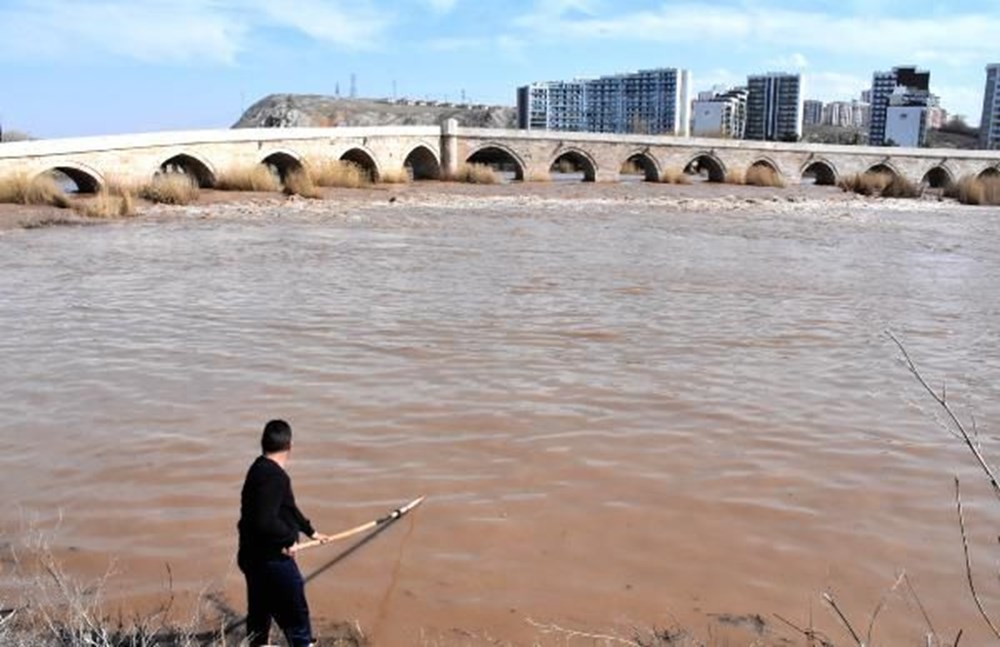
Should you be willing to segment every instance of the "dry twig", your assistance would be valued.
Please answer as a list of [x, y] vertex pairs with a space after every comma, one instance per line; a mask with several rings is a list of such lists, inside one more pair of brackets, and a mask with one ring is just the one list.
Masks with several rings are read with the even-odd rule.
[[960, 484], [958, 477], [955, 477], [956, 501], [958, 515], [963, 545], [968, 583], [975, 602], [980, 613], [985, 621], [998, 639], [1000, 639], [1000, 632], [994, 624], [986, 612], [975, 588], [972, 572], [969, 548], [966, 533], [961, 499]]
[[930, 387], [917, 368], [903, 345], [891, 331], [886, 331], [887, 335], [897, 346], [901, 352], [907, 367], [911, 373], [931, 396], [944, 410], [960, 434], [963, 441], [971, 451], [986, 474], [992, 486], [995, 495], [1000, 499], [1000, 484], [994, 471], [986, 461], [982, 454], [980, 445], [968, 432], [951, 408], [947, 401], [947, 393], [946, 388], [942, 388], [942, 392], [940, 396]]
[[822, 597], [834, 611], [842, 623], [851, 635], [858, 647], [865, 647], [865, 643], [861, 639], [839, 607], [833, 598], [829, 593], [823, 593]]

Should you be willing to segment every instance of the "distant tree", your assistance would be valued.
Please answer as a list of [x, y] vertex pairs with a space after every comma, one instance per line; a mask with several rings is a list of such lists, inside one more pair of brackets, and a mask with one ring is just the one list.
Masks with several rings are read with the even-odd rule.
[[969, 136], [978, 136], [979, 129], [968, 125], [966, 118], [962, 115], [955, 115], [940, 127], [939, 131]]
[[24, 141], [34, 139], [26, 133], [16, 130], [8, 130], [0, 126], [0, 142], [11, 142]]

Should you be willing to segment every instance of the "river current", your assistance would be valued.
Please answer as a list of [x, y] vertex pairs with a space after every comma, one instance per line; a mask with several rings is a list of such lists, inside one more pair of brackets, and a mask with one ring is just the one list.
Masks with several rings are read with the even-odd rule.
[[[290, 470], [300, 505], [321, 531], [332, 532], [366, 521], [420, 494], [429, 498], [413, 515], [308, 585], [317, 618], [356, 620], [380, 645], [535, 640], [547, 625], [628, 637], [632, 627], [682, 626], [706, 639], [713, 624], [761, 614], [769, 637], [795, 637], [772, 614], [845, 638], [819, 596], [829, 590], [861, 628], [904, 569], [943, 638], [964, 628], [969, 645], [987, 639], [968, 591], [954, 501], [954, 474], [962, 479], [970, 541], [986, 607], [1000, 610], [1000, 589], [993, 574], [1000, 511], [974, 461], [903, 364], [885, 330], [896, 333], [935, 389], [946, 386], [950, 403], [970, 426], [973, 414], [987, 456], [1000, 456], [1000, 212], [923, 203], [904, 208], [872, 202], [813, 201], [798, 208], [765, 200], [728, 209], [637, 198], [600, 199], [598, 190], [586, 199], [418, 194], [398, 200], [240, 207], [213, 205], [171, 216], [105, 225], [10, 232], [0, 236], [0, 522], [9, 542], [32, 529], [43, 531], [70, 571], [91, 578], [116, 561], [111, 601], [154, 599], [168, 585], [183, 593], [220, 589], [237, 612], [243, 608], [242, 580], [233, 563], [240, 486], [267, 418], [287, 418], [296, 433]], [[920, 644], [927, 629], [911, 597], [899, 586], [873, 629], [876, 644]], [[304, 572], [316, 570], [337, 553], [332, 546], [299, 557]]]

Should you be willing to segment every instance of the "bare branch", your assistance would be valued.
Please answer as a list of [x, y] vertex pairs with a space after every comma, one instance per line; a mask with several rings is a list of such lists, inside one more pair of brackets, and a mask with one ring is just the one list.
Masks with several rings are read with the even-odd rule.
[[959, 479], [955, 476], [956, 499], [957, 509], [963, 545], [968, 583], [974, 600], [979, 611], [985, 621], [998, 639], [1000, 639], [1000, 632], [990, 618], [984, 608], [976, 590], [972, 573], [970, 556], [963, 515]]
[[901, 352], [907, 367], [911, 373], [931, 396], [944, 410], [953, 424], [958, 429], [963, 441], [968, 447], [986, 474], [992, 486], [995, 495], [1000, 499], [1000, 483], [994, 471], [985, 460], [978, 445], [955, 414], [946, 400], [946, 391], [940, 396], [930, 387], [917, 368], [903, 345], [890, 330], [886, 332], [890, 339], [894, 342]]
[[776, 613], [774, 615], [777, 619], [803, 635], [809, 641], [809, 645], [813, 645], [818, 641], [821, 647], [834, 647], [834, 643], [824, 633], [811, 629], [805, 629], [798, 626], [780, 615]]

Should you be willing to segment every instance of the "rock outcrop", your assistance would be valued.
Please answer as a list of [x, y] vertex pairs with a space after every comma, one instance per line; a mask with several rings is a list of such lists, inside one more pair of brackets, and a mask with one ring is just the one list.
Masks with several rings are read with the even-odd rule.
[[260, 127], [314, 127], [404, 125], [438, 125], [451, 118], [456, 119], [461, 126], [489, 128], [516, 128], [516, 109], [511, 107], [456, 104], [407, 100], [394, 101], [382, 100], [346, 99], [321, 95], [275, 94], [266, 97], [252, 105], [241, 117], [233, 128]]

